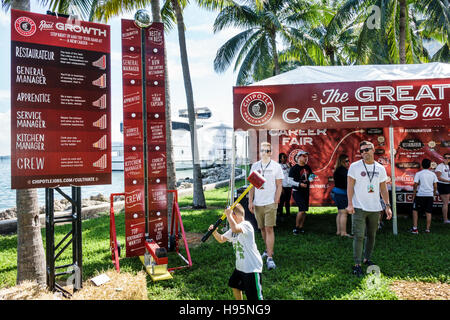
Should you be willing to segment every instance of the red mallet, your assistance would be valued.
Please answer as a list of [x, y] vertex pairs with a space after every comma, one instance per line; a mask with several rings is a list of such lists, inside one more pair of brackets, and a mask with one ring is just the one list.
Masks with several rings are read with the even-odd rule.
[[[255, 188], [260, 189], [266, 181], [266, 180], [262, 175], [255, 171], [253, 171], [247, 178], [247, 179], [250, 183], [250, 184], [234, 203], [229, 207], [232, 211], [234, 208], [243, 198], [251, 189], [253, 187], [257, 187]], [[200, 241], [205, 242], [214, 231], [221, 223], [221, 222], [225, 220], [226, 216], [225, 212], [216, 222], [214, 225], [213, 229], [209, 230], [202, 238]]]

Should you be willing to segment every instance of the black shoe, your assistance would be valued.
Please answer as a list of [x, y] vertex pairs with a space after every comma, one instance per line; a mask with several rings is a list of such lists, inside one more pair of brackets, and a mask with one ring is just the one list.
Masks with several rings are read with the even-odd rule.
[[370, 260], [367, 260], [362, 263], [368, 266], [371, 266], [376, 264], [374, 263]]
[[356, 277], [360, 277], [363, 276], [363, 272], [361, 267], [360, 265], [356, 265], [352, 267], [352, 274], [358, 276]]

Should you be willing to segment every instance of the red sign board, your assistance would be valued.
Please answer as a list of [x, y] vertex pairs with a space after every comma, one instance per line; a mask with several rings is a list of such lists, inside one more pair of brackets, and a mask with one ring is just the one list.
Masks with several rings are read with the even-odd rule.
[[[124, 154], [125, 194], [126, 255], [129, 257], [142, 255], [145, 251], [144, 243], [145, 239], [145, 213], [144, 140], [143, 117], [143, 101], [141, 49], [141, 29], [136, 26], [133, 20], [122, 19], [122, 54], [123, 100]], [[147, 153], [148, 191], [147, 196], [149, 237], [155, 241], [160, 247], [168, 248], [167, 207], [167, 182], [166, 149], [165, 84], [164, 49], [164, 29], [162, 23], [153, 23], [149, 28], [142, 30], [145, 34], [146, 95], [147, 125]]]
[[444, 126], [450, 125], [450, 78], [442, 79], [408, 80], [325, 83], [234, 87], [234, 130], [263, 129], [345, 128], [398, 127], [421, 127]]
[[111, 184], [111, 132], [110, 128], [111, 116], [110, 71], [110, 27], [105, 25], [11, 9], [11, 185], [11, 189]]

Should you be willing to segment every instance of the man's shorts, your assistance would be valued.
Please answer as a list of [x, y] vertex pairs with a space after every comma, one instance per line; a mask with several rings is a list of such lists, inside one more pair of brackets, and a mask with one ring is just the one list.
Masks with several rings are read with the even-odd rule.
[[272, 227], [276, 226], [276, 219], [278, 204], [275, 203], [263, 206], [255, 206], [255, 216], [258, 226], [259, 229], [262, 229], [264, 227]]
[[309, 192], [307, 193], [295, 191], [293, 193], [293, 197], [299, 209], [299, 212], [305, 212], [309, 210]]
[[425, 196], [425, 197], [420, 196], [416, 196], [413, 205], [413, 210], [418, 211], [424, 210], [426, 213], [432, 213], [433, 207], [433, 197], [429, 197]]
[[437, 184], [437, 188], [439, 195], [445, 195], [450, 194], [450, 184], [438, 183]]
[[228, 283], [229, 287], [234, 288], [240, 290], [244, 292], [248, 300], [263, 300], [261, 281], [261, 273], [256, 272], [254, 273], [245, 273], [238, 270], [234, 268], [234, 271], [230, 278]]

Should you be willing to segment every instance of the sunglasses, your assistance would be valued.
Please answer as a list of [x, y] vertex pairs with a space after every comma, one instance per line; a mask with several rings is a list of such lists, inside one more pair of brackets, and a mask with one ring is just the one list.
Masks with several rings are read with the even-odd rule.
[[350, 162], [350, 161], [348, 159], [343, 162], [348, 163]]
[[269, 153], [272, 151], [269, 149], [262, 149], [261, 152], [264, 153]]
[[361, 154], [366, 152], [370, 152], [369, 151], [373, 149], [371, 148], [363, 148], [365, 149], [361, 149], [360, 152]]

